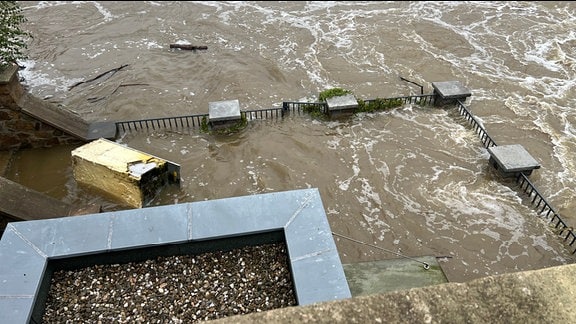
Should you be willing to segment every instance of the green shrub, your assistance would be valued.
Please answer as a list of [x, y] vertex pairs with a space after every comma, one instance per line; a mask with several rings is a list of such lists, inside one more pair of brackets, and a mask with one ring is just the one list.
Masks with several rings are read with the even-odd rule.
[[236, 123], [225, 128], [217, 129], [212, 129], [209, 124], [207, 115], [202, 117], [200, 129], [204, 133], [210, 133], [218, 135], [228, 135], [239, 132], [246, 127], [248, 123], [247, 119], [246, 114], [241, 114], [241, 119]]
[[0, 71], [13, 64], [17, 64], [17, 60], [28, 58], [24, 52], [27, 48], [26, 40], [32, 37], [30, 33], [23, 31], [19, 25], [27, 20], [22, 13], [22, 9], [16, 1], [0, 1]]
[[316, 104], [309, 104], [302, 106], [302, 110], [307, 113], [311, 115], [314, 118], [320, 118], [325, 117], [325, 115], [323, 111], [321, 106]]
[[358, 112], [372, 112], [392, 109], [393, 108], [401, 107], [403, 104], [403, 100], [399, 98], [390, 98], [392, 99], [384, 98], [377, 98], [371, 101], [367, 102], [362, 100], [358, 100], [359, 105], [357, 111]]
[[340, 88], [331, 88], [320, 92], [319, 97], [319, 101], [321, 102], [325, 102], [328, 98], [350, 94], [353, 93], [349, 90], [347, 90]]

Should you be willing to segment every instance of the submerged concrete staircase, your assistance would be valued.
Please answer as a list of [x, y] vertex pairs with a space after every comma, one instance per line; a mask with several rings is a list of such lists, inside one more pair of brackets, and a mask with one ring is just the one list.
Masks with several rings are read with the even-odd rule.
[[116, 125], [112, 122], [98, 122], [90, 123], [84, 120], [80, 117], [67, 109], [63, 109], [41, 100], [26, 92], [20, 99], [19, 104], [21, 111], [31, 117], [47, 124], [79, 139], [87, 142], [96, 139], [101, 138], [114, 139], [116, 136]]
[[71, 206], [44, 194], [25, 187], [17, 183], [4, 178], [9, 168], [14, 153], [17, 149], [43, 147], [67, 143], [86, 142], [99, 138], [116, 138], [116, 123], [103, 122], [89, 123], [68, 109], [64, 109], [39, 99], [32, 95], [23, 88], [18, 79], [18, 66], [13, 66], [0, 71], [0, 236], [8, 222], [51, 218], [86, 213], [82, 210], [93, 212], [100, 210], [98, 206], [83, 207], [77, 210], [72, 210]]
[[70, 211], [70, 205], [64, 203], [57, 199], [53, 198], [34, 190], [25, 187], [4, 177], [0, 177], [0, 215], [4, 215], [17, 220], [29, 220], [46, 219], [67, 216]]

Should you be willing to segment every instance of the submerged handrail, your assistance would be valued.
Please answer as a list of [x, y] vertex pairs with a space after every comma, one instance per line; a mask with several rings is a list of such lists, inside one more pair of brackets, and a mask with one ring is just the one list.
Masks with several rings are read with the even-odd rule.
[[[201, 128], [208, 118], [209, 114], [197, 114], [194, 115], [122, 121], [116, 122], [117, 131], [125, 132], [130, 131], [168, 129]], [[537, 209], [542, 207], [538, 214], [542, 214], [547, 210], [545, 217], [549, 217], [555, 228], [559, 230], [558, 235], [563, 236], [565, 242], [573, 248], [576, 244], [576, 235], [573, 229], [566, 224], [559, 215], [538, 190], [528, 179], [525, 174], [520, 173], [516, 179], [520, 187], [529, 197], [533, 197], [531, 203]], [[246, 120], [283, 118], [290, 114], [304, 114], [313, 111], [319, 111], [326, 114], [329, 106], [324, 102], [282, 102], [282, 107], [242, 111], [242, 115]], [[436, 97], [433, 93], [426, 95], [419, 95], [371, 99], [363, 100], [363, 104], [380, 103], [388, 108], [397, 105], [413, 104], [424, 105], [434, 105]], [[498, 146], [482, 125], [461, 100], [456, 100], [458, 112], [471, 126], [478, 135], [485, 148]], [[576, 247], [571, 253], [576, 255]]]
[[[201, 128], [203, 123], [209, 118], [209, 114], [194, 114], [181, 116], [152, 118], [121, 121], [116, 122], [116, 128], [118, 132], [126, 132], [146, 130], [169, 129], [180, 129]], [[263, 120], [283, 118], [289, 114], [305, 114], [313, 110], [317, 110], [323, 113], [327, 113], [328, 108], [326, 102], [294, 102], [288, 101], [282, 103], [282, 107], [269, 108], [241, 111], [241, 113], [248, 121], [259, 119]], [[434, 103], [434, 95], [416, 95], [412, 96], [407, 96], [364, 100], [365, 104], [378, 100], [391, 103], [399, 102], [403, 104], [409, 104], [430, 105]]]
[[[556, 233], [561, 237], [565, 231], [567, 233], [563, 236], [563, 240], [568, 246], [573, 247], [572, 254], [576, 254], [576, 249], [575, 245], [576, 241], [576, 234], [573, 228], [568, 226], [562, 219], [561, 217], [539, 191], [534, 184], [532, 184], [524, 173], [520, 172], [515, 179], [521, 190], [531, 198], [530, 204], [531, 204], [540, 216], [544, 214], [544, 218], [550, 218], [550, 223], [553, 223], [556, 229], [560, 230]], [[482, 142], [486, 148], [498, 145], [495, 142], [489, 135], [486, 130], [459, 99], [457, 103], [459, 113], [471, 124], [475, 132], [479, 135]], [[547, 210], [546, 214], [543, 213]]]

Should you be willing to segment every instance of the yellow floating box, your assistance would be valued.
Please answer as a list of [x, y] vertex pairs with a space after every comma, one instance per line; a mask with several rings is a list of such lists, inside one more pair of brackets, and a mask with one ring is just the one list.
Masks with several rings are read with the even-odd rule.
[[109, 140], [102, 138], [79, 147], [72, 151], [72, 163], [74, 179], [80, 184], [100, 192], [118, 201], [135, 208], [146, 207], [160, 192], [167, 185], [180, 183], [180, 166], [176, 164], [149, 154], [130, 148]]

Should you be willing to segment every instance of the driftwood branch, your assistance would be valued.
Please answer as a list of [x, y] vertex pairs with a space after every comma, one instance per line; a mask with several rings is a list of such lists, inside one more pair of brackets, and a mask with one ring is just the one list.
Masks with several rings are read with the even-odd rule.
[[93, 103], [94, 102], [100, 101], [109, 97], [115, 93], [117, 92], [120, 87], [135, 86], [147, 86], [150, 84], [142, 83], [132, 83], [130, 84], [121, 84], [116, 87], [109, 95], [102, 97], [91, 97], [87, 99], [88, 101]]
[[128, 66], [128, 64], [126, 64], [119, 67], [105, 72], [91, 79], [86, 81], [82, 81], [75, 84], [69, 87], [69, 90], [71, 90], [77, 86], [82, 85], [80, 84], [91, 82], [96, 80], [110, 73], [114, 74], [120, 70]]
[[198, 46], [186, 44], [170, 44], [170, 48], [176, 48], [186, 50], [207, 50], [207, 46]]

